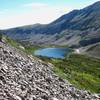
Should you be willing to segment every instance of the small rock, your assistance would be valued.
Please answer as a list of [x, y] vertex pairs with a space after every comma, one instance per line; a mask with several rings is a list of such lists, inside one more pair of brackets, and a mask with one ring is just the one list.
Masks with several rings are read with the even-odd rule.
[[53, 100], [60, 100], [58, 99], [54, 97]]

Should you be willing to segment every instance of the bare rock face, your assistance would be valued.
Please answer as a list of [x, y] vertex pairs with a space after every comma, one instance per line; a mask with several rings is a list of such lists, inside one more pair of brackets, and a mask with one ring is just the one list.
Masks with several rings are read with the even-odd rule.
[[25, 54], [14, 48], [0, 42], [0, 100], [100, 100], [100, 96], [97, 94], [92, 94], [89, 92], [77, 89], [72, 85], [68, 82], [60, 78], [56, 75], [53, 73], [52, 68], [53, 67], [51, 64], [47, 64], [41, 61], [34, 59], [30, 56], [28, 56]]

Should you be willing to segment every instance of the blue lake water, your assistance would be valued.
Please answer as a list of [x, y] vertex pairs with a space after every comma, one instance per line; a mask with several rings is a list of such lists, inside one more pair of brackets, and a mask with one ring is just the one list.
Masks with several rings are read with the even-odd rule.
[[55, 58], [64, 58], [65, 54], [69, 53], [71, 51], [69, 49], [65, 48], [45, 48], [37, 50], [34, 52], [34, 55], [39, 56], [44, 56], [49, 57], [52, 58], [50, 57]]

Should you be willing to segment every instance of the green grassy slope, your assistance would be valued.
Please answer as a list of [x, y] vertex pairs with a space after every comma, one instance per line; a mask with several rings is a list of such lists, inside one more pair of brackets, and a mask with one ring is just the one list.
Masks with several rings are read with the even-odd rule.
[[68, 80], [77, 87], [80, 88], [84, 89], [89, 90], [92, 92], [96, 92], [99, 93], [100, 91], [100, 59], [92, 58], [88, 57], [83, 55], [71, 54], [68, 59], [67, 57], [64, 59], [55, 59], [43, 58], [43, 57], [40, 59], [47, 61], [48, 61], [54, 64], [55, 65], [54, 69], [53, 69], [55, 73], [59, 75], [61, 77]]
[[31, 54], [36, 50], [42, 47], [39, 46], [28, 46], [30, 45], [26, 46], [28, 45], [23, 45], [20, 43], [19, 43], [12, 39], [5, 36], [2, 37], [5, 39], [5, 42], [14, 47], [18, 49], [23, 51], [28, 54]]

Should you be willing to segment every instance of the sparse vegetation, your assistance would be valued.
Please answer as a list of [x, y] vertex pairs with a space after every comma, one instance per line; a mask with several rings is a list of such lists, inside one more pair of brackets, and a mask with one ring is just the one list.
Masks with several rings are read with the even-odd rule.
[[7, 37], [6, 38], [6, 42], [14, 47], [19, 48], [20, 44], [14, 40]]
[[73, 84], [79, 88], [86, 89], [86, 90], [90, 90], [91, 92], [95, 92], [99, 93], [100, 91], [100, 59], [92, 58], [88, 57], [84, 55], [71, 54], [67, 59], [67, 57], [64, 59], [55, 59], [53, 58], [49, 59], [51, 58], [40, 57], [42, 60], [50, 62], [55, 65], [54, 69], [52, 70], [61, 77], [68, 80]]
[[[24, 46], [14, 40], [7, 37], [5, 37], [7, 43], [12, 46], [25, 52], [28, 54], [31, 54], [36, 50], [42, 47], [38, 46], [25, 46], [24, 44]], [[23, 50], [23, 48], [24, 48], [24, 49]]]
[[29, 54], [33, 54], [34, 51], [40, 48], [43, 48], [39, 46], [26, 46], [25, 48], [25, 52]]
[[94, 49], [99, 45], [97, 44], [95, 45], [94, 45], [87, 49], [87, 51], [90, 51]]
[[0, 32], [0, 42], [2, 39], [2, 34]]
[[[39, 57], [41, 56], [37, 57], [41, 59], [44, 61], [49, 62], [53, 64], [54, 64], [55, 67], [54, 67], [53, 71], [61, 77], [68, 80], [77, 87], [80, 88], [90, 90], [91, 92], [95, 92], [99, 93], [100, 91], [100, 59], [93, 58], [85, 56], [86, 55], [70, 54], [71, 55], [67, 56], [63, 59], [59, 59], [44, 57]], [[25, 46], [25, 49], [23, 51], [29, 54], [31, 54], [36, 50], [43, 47], [38, 46]], [[19, 47], [20, 45], [20, 44], [13, 40], [9, 38], [8, 39], [7, 37], [6, 42], [9, 44], [17, 48], [23, 50]]]

